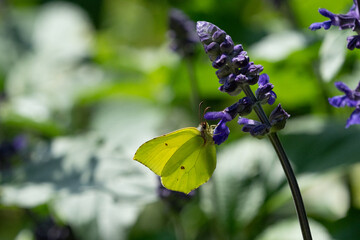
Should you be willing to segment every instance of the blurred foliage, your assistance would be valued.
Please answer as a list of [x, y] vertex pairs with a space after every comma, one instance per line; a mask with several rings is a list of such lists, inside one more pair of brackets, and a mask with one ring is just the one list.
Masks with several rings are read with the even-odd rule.
[[[336, 30], [311, 32], [307, 28], [311, 23], [326, 20], [317, 12], [318, 8], [326, 8], [334, 13], [347, 12], [353, 1], [297, 0], [279, 0], [231, 1], [127, 0], [11, 1], [1, 0], [0, 6], [0, 239], [110, 239], [218, 239], [295, 240], [301, 237], [290, 192], [275, 153], [266, 139], [260, 141], [246, 136], [236, 123], [229, 123], [231, 133], [228, 141], [218, 147], [218, 166], [212, 179], [187, 200], [158, 197], [159, 181], [149, 170], [132, 160], [133, 154], [142, 143], [156, 136], [182, 127], [195, 126], [199, 123], [198, 103], [192, 102], [191, 89], [192, 70], [197, 81], [200, 99], [214, 111], [219, 111], [238, 100], [217, 90], [219, 85], [213, 68], [200, 45], [190, 63], [181, 58], [169, 49], [168, 12], [170, 8], [179, 8], [194, 21], [203, 20], [212, 22], [226, 31], [236, 43], [242, 43], [253, 62], [263, 65], [278, 96], [277, 100], [291, 115], [286, 128], [280, 136], [299, 179], [315, 240], [344, 240], [355, 239], [359, 236], [360, 202], [360, 176], [358, 139], [360, 135], [359, 126], [344, 129], [346, 119], [350, 114], [350, 109], [336, 109], [329, 107], [326, 98], [340, 94], [333, 85], [333, 81], [343, 81], [353, 88], [359, 79], [360, 63], [356, 49], [352, 52], [346, 50], [346, 32]], [[174, 201], [180, 201], [181, 207], [174, 207]], [[265, 110], [270, 113], [274, 107], [266, 106]]]

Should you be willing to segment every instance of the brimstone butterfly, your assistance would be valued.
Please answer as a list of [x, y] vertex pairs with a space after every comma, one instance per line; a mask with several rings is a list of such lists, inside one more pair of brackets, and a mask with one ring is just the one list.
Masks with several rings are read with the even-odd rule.
[[216, 167], [216, 151], [214, 142], [212, 138], [213, 134], [213, 129], [206, 122], [202, 122], [198, 128], [193, 127], [185, 128], [160, 136], [146, 142], [138, 148], [133, 159], [148, 167], [148, 168], [161, 177], [161, 181], [164, 187], [170, 190], [182, 192], [187, 194], [201, 185], [208, 181]]

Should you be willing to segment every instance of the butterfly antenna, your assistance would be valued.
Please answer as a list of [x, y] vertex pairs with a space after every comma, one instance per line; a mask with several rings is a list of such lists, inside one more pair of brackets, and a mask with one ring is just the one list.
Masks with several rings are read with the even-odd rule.
[[211, 107], [209, 107], [209, 106], [205, 108], [203, 115], [203, 117], [206, 113]]
[[200, 122], [205, 122], [204, 116], [206, 112], [210, 109], [210, 107], [206, 107], [204, 111], [203, 112], [202, 118], [201, 119], [202, 121]]

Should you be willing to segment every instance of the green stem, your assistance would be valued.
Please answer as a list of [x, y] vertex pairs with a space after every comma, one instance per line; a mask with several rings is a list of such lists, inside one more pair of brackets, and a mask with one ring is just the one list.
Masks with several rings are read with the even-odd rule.
[[198, 110], [198, 106], [200, 102], [199, 97], [199, 88], [197, 82], [195, 71], [193, 58], [189, 57], [185, 58], [185, 59], [189, 76], [191, 91], [192, 95], [191, 96], [191, 102], [192, 108], [196, 113]]
[[180, 220], [179, 214], [171, 210], [170, 209], [171, 213], [170, 212], [173, 223], [175, 232], [176, 240], [185, 240], [185, 233], [184, 229]]
[[[301, 194], [299, 186], [289, 160], [281, 143], [276, 133], [270, 133], [268, 136], [277, 154], [282, 166], [284, 171], [291, 190], [299, 221], [303, 237], [304, 240], [312, 240], [311, 233], [305, 208]], [[244, 86], [243, 90], [248, 97], [250, 97], [253, 102], [255, 102], [254, 107], [255, 111], [262, 123], [266, 124], [270, 126], [269, 120], [266, 115], [261, 105], [257, 100], [249, 86]]]

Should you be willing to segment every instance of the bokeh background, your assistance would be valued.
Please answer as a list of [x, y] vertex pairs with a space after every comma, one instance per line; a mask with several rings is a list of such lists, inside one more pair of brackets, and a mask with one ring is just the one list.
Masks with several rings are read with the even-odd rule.
[[[326, 98], [340, 94], [333, 85], [334, 81], [343, 81], [353, 88], [358, 84], [360, 71], [359, 50], [350, 51], [346, 49], [346, 38], [352, 31], [333, 30], [312, 32], [307, 28], [311, 23], [326, 20], [317, 11], [321, 6], [335, 13], [346, 13], [353, 1], [299, 0], [237, 0], [209, 1], [197, 0], [84, 0], [62, 1], [38, 0], [0, 0], [0, 239], [33, 240], [44, 239], [53, 240], [190, 239], [298, 240], [302, 239], [288, 185], [274, 151], [266, 138], [262, 140], [255, 139], [242, 132], [235, 120], [229, 124], [231, 131], [229, 139], [217, 148], [218, 163], [214, 175], [209, 182], [187, 196], [168, 191], [160, 187], [158, 178], [148, 169], [132, 159], [137, 148], [144, 142], [156, 136], [184, 127], [197, 126], [199, 122], [198, 102], [194, 101], [194, 81], [196, 82], [198, 99], [215, 111], [219, 111], [237, 101], [239, 97], [232, 97], [217, 90], [219, 84], [210, 62], [199, 43], [191, 60], [182, 57], [170, 49], [168, 12], [173, 8], [181, 10], [193, 21], [203, 20], [212, 22], [231, 35], [235, 43], [242, 43], [251, 60], [264, 66], [264, 72], [268, 74], [278, 96], [277, 100], [291, 116], [280, 137], [292, 163], [301, 187], [315, 240], [360, 240], [360, 170], [359, 125], [344, 129], [350, 109], [336, 109], [329, 106]], [[270, 113], [275, 106], [265, 106], [266, 113]]]

